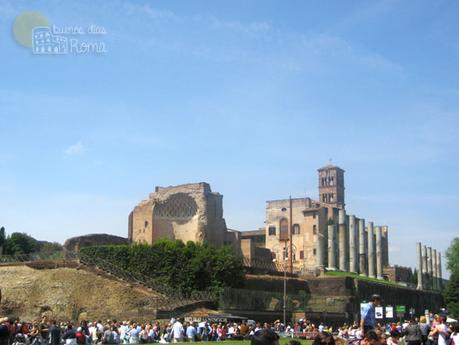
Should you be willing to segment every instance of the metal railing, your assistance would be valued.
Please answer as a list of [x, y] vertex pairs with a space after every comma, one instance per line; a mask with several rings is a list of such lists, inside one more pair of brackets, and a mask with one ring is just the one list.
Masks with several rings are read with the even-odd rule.
[[208, 291], [194, 291], [187, 295], [181, 293], [175, 289], [150, 277], [140, 273], [127, 271], [105, 260], [98, 258], [94, 258], [82, 253], [72, 253], [71, 256], [78, 259], [80, 263], [86, 266], [95, 268], [130, 283], [134, 283], [145, 287], [157, 293], [158, 295], [155, 299], [161, 307], [158, 309], [172, 310], [189, 305], [204, 302], [213, 302], [216, 298], [215, 294]]
[[39, 253], [33, 253], [29, 254], [25, 254], [7, 255], [1, 255], [0, 258], [0, 263], [16, 263], [31, 262], [45, 260]]

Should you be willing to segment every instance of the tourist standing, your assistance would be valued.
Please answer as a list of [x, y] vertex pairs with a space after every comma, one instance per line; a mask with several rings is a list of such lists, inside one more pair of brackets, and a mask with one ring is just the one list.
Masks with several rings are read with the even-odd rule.
[[183, 338], [184, 330], [182, 323], [177, 319], [178, 320], [172, 319], [174, 320], [171, 320], [172, 325], [171, 334], [171, 341], [175, 343], [183, 342]]
[[432, 330], [431, 334], [434, 338], [438, 336], [438, 345], [447, 345], [447, 338], [448, 340], [450, 334], [449, 333], [448, 329], [445, 323], [445, 317], [443, 316], [438, 316], [437, 321], [436, 327]]
[[453, 327], [453, 333], [451, 335], [452, 342], [454, 342], [454, 345], [459, 345], [459, 323], [455, 323]]
[[132, 323], [130, 329], [128, 333], [129, 335], [129, 344], [138, 344], [139, 342], [139, 336], [141, 329], [137, 327], [137, 325], [136, 323]]
[[71, 324], [68, 324], [66, 329], [62, 338], [65, 340], [65, 344], [68, 345], [76, 345], [76, 334], [75, 330]]
[[421, 339], [422, 345], [426, 345], [428, 342], [428, 337], [431, 330], [429, 323], [427, 323], [427, 319], [424, 315], [420, 317], [420, 324], [419, 324], [421, 331], [421, 335], [422, 333]]
[[408, 345], [421, 345], [422, 341], [422, 332], [420, 326], [416, 321], [415, 319], [411, 319], [409, 323], [404, 330], [405, 340], [405, 344]]
[[9, 343], [10, 336], [10, 332], [8, 324], [8, 318], [5, 317], [0, 319], [0, 345], [8, 345]]
[[187, 338], [189, 342], [194, 342], [196, 341], [196, 337], [197, 333], [196, 329], [193, 324], [190, 323], [186, 329], [186, 332]]
[[52, 320], [51, 323], [51, 327], [50, 325], [49, 331], [50, 345], [60, 345], [61, 341], [61, 331], [60, 327], [58, 327], [55, 320]]
[[375, 313], [375, 307], [379, 306], [381, 303], [381, 298], [379, 295], [375, 294], [371, 296], [370, 302], [369, 302], [362, 308], [361, 315], [360, 327], [362, 335], [364, 335], [370, 330], [376, 329], [375, 328], [376, 324]]
[[84, 345], [86, 342], [86, 336], [84, 332], [83, 331], [82, 327], [78, 327], [76, 332], [75, 334], [76, 344], [80, 345]]

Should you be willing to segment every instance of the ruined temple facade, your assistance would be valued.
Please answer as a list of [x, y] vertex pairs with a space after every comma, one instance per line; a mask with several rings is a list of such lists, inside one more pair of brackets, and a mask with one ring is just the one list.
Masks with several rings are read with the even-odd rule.
[[[227, 229], [223, 216], [222, 195], [212, 191], [208, 183], [196, 183], [165, 187], [157, 187], [147, 200], [141, 201], [129, 215], [129, 238], [131, 242], [151, 244], [160, 239], [172, 239], [217, 245], [231, 245], [244, 256], [247, 264], [262, 263], [282, 262], [291, 257], [294, 271], [338, 270], [356, 273], [380, 279], [384, 279], [384, 268], [389, 265], [388, 236], [388, 226], [376, 224], [346, 212], [344, 177], [344, 170], [334, 165], [328, 165], [318, 169], [319, 201], [308, 197], [267, 201], [265, 227], [251, 232], [243, 232]], [[289, 252], [291, 237], [292, 253]]]
[[181, 240], [185, 242], [190, 241], [201, 243], [205, 242], [215, 245], [232, 244], [237, 241], [237, 233], [228, 231], [223, 216], [222, 195], [212, 191], [208, 183], [192, 183], [175, 186], [165, 187], [156, 187], [154, 192], [150, 194], [148, 199], [140, 202], [129, 215], [129, 241], [134, 242], [151, 244], [159, 239]]
[[275, 258], [280, 261], [284, 260], [290, 256], [289, 249], [290, 231], [292, 242], [292, 260], [295, 271], [304, 270], [308, 271], [321, 269], [346, 271], [383, 279], [384, 269], [389, 263], [388, 240], [388, 229], [387, 225], [377, 226], [356, 215], [346, 214], [345, 202], [344, 170], [337, 166], [331, 164], [318, 169], [319, 200], [308, 198], [298, 198], [267, 201], [265, 228], [256, 232], [256, 236], [265, 235], [265, 247], [270, 250]]

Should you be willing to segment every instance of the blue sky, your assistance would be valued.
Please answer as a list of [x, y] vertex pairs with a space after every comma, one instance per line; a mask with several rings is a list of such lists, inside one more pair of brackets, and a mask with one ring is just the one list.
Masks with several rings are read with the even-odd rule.
[[[458, 82], [459, 41], [458, 1], [245, 1], [8, 1], [0, 4], [0, 136], [0, 222], [9, 232], [24, 231], [42, 239], [61, 241], [82, 233], [105, 232], [127, 236], [127, 216], [134, 205], [157, 186], [206, 181], [224, 196], [225, 217], [228, 227], [246, 231], [263, 226], [266, 199], [309, 196], [318, 197], [316, 169], [332, 161], [346, 170], [347, 212], [390, 227], [391, 263], [415, 266], [415, 241], [421, 241], [444, 252], [452, 238], [459, 235], [456, 213], [459, 199], [458, 170], [459, 89]], [[101, 38], [109, 51], [104, 54], [45, 56], [32, 54], [31, 50], [16, 43], [11, 30], [16, 16], [28, 10], [38, 11], [56, 26], [103, 26], [108, 33]]]

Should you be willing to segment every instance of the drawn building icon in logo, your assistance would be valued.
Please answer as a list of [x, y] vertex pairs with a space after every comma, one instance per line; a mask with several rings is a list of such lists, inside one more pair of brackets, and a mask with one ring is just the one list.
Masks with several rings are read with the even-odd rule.
[[55, 35], [52, 33], [49, 27], [34, 27], [32, 34], [32, 48], [34, 54], [68, 54], [68, 41], [66, 37]]

